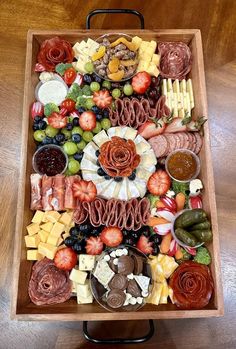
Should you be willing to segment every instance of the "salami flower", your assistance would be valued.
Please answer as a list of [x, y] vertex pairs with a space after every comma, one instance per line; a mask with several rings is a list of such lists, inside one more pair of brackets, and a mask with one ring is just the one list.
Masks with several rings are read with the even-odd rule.
[[140, 155], [137, 154], [135, 144], [132, 140], [125, 140], [119, 137], [114, 136], [111, 140], [106, 142], [101, 146], [100, 150], [100, 154], [98, 159], [104, 170], [108, 174], [112, 177], [126, 177], [130, 176], [135, 169], [136, 169], [140, 162]]
[[72, 48], [70, 43], [58, 37], [55, 37], [44, 41], [41, 45], [40, 50], [37, 57], [38, 63], [48, 71], [53, 71], [55, 70], [55, 66], [59, 63], [70, 63], [73, 61], [74, 55]]
[[208, 304], [213, 292], [213, 282], [210, 270], [206, 265], [201, 264], [191, 261], [186, 261], [181, 264], [172, 275], [170, 279], [169, 285], [173, 290], [174, 303], [181, 309], [199, 309], [203, 308]]

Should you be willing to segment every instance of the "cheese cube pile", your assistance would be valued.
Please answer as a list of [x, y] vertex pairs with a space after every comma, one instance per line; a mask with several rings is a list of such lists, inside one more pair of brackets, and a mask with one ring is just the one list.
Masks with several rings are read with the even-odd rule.
[[183, 118], [186, 116], [191, 116], [191, 111], [194, 107], [194, 98], [192, 84], [192, 79], [184, 80], [180, 81], [177, 79], [173, 81], [173, 83], [171, 79], [163, 79], [162, 84], [162, 95], [166, 95], [166, 104], [170, 109], [174, 117], [178, 117]]
[[[39, 260], [45, 257], [53, 259], [60, 245], [67, 236], [69, 236], [69, 232], [70, 228], [74, 226], [74, 222], [72, 220], [72, 216], [73, 212], [71, 211], [64, 212], [61, 214], [55, 211], [48, 211], [46, 212], [37, 210], [32, 219], [30, 224], [26, 228], [28, 233], [25, 237], [25, 243], [27, 248], [31, 248], [27, 252], [27, 260]], [[60, 234], [64, 233], [62, 238]]]
[[80, 304], [88, 304], [93, 302], [93, 298], [89, 283], [89, 281], [87, 278], [88, 273], [85, 271], [90, 271], [94, 268], [95, 262], [95, 256], [91, 255], [85, 255], [81, 254], [80, 256], [79, 254], [79, 267], [78, 269], [74, 268], [72, 270], [69, 277], [72, 282], [73, 280], [73, 287], [72, 292], [76, 293], [77, 297], [77, 303]]
[[91, 57], [97, 50], [99, 46], [99, 44], [95, 41], [89, 38], [86, 43], [84, 40], [79, 43], [78, 41], [73, 47], [73, 49], [76, 57], [78, 61], [72, 63], [74, 68], [81, 73], [86, 73], [86, 71], [84, 67], [86, 63], [91, 61]]
[[168, 300], [168, 295], [173, 303], [173, 293], [172, 289], [168, 285], [167, 280], [178, 266], [174, 258], [167, 255], [160, 254], [157, 256], [149, 256], [149, 262], [151, 269], [152, 274], [152, 278], [154, 282], [152, 292], [147, 299], [146, 298], [147, 303], [151, 303], [156, 305], [161, 304], [167, 304]]
[[134, 36], [136, 37], [133, 37], [132, 41], [136, 46], [139, 49], [138, 54], [139, 63], [137, 68], [137, 72], [144, 71], [148, 72], [150, 75], [158, 77], [159, 72], [158, 68], [160, 59], [160, 55], [156, 54], [155, 53], [157, 45], [156, 41], [145, 41], [140, 38], [140, 37]]

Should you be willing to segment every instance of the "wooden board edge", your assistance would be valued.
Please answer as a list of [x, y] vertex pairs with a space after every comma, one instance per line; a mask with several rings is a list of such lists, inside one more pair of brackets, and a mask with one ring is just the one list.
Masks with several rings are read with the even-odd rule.
[[26, 167], [27, 159], [25, 154], [27, 153], [28, 126], [29, 121], [28, 97], [30, 86], [30, 78], [32, 62], [32, 53], [33, 31], [29, 30], [27, 34], [27, 47], [26, 51], [25, 72], [24, 89], [24, 93], [22, 125], [21, 147], [20, 164], [21, 162], [18, 186], [17, 211], [15, 228], [14, 245], [13, 269], [12, 277], [11, 300], [11, 318], [15, 318], [17, 314], [17, 302], [18, 286], [19, 276], [20, 262], [21, 248], [22, 242], [19, 238], [19, 231], [22, 231], [23, 221], [24, 199], [25, 194], [24, 192]]
[[[206, 160], [211, 165], [207, 167], [208, 186], [210, 189], [210, 199], [211, 215], [213, 222], [213, 231], [218, 233], [214, 235], [213, 251], [214, 255], [214, 263], [216, 271], [216, 279], [215, 292], [218, 309], [221, 317], [224, 313], [223, 290], [221, 272], [220, 251], [219, 234], [217, 213], [215, 193], [215, 189], [213, 169], [211, 152], [210, 143], [209, 122], [207, 121], [204, 126], [204, 132], [205, 130], [204, 139], [204, 144], [206, 151]], [[208, 113], [207, 100], [206, 86], [204, 70], [204, 61], [202, 48], [202, 44], [201, 33], [199, 29], [195, 35], [197, 45], [196, 45], [198, 60], [199, 79], [201, 88], [200, 92], [202, 95], [203, 108], [205, 116], [209, 119]]]

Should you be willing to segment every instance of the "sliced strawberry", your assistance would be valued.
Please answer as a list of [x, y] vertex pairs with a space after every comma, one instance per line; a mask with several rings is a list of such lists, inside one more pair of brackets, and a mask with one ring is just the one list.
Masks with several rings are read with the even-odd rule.
[[117, 227], [107, 227], [103, 229], [100, 235], [102, 241], [106, 246], [111, 247], [115, 247], [119, 245], [122, 241], [123, 239], [123, 235], [121, 230]]
[[136, 74], [132, 79], [132, 85], [133, 89], [136, 93], [141, 94], [145, 93], [149, 86], [150, 86], [151, 82], [151, 75], [144, 71]]
[[164, 195], [169, 190], [171, 183], [170, 177], [168, 175], [166, 171], [160, 169], [158, 170], [150, 176], [147, 185], [147, 187], [150, 193], [154, 195]]
[[160, 200], [165, 206], [166, 207], [170, 209], [171, 211], [175, 211], [175, 213], [177, 209], [177, 205], [175, 199], [169, 197], [165, 195], [166, 196], [162, 196], [160, 199]]
[[101, 254], [101, 253], [103, 249], [103, 243], [100, 237], [90, 237], [86, 242], [86, 253], [90, 255], [97, 255]]
[[91, 111], [85, 111], [80, 115], [79, 122], [80, 127], [85, 131], [90, 131], [96, 127], [96, 114]]
[[67, 118], [63, 115], [57, 112], [53, 112], [47, 119], [49, 124], [50, 125], [54, 128], [59, 129], [66, 127], [67, 123]]
[[145, 254], [151, 254], [153, 251], [153, 242], [150, 242], [146, 236], [142, 235], [141, 235], [136, 245], [136, 246], [139, 250]]
[[138, 132], [140, 135], [146, 139], [156, 136], [163, 133], [165, 131], [166, 125], [162, 119], [159, 119], [157, 123], [157, 124], [151, 121], [149, 121], [145, 122], [142, 126], [139, 127]]
[[183, 119], [181, 118], [174, 118], [172, 122], [166, 127], [164, 132], [167, 133], [171, 133], [187, 131], [187, 125], [184, 125], [183, 123]]
[[44, 107], [42, 103], [38, 101], [37, 101], [33, 103], [31, 107], [31, 116], [34, 120], [35, 116], [38, 116], [43, 117], [44, 113]]
[[91, 202], [92, 201], [96, 198], [97, 192], [97, 191], [96, 187], [92, 181], [79, 180], [75, 180], [73, 184], [73, 191], [74, 197], [76, 197], [81, 201]]
[[112, 98], [107, 90], [101, 90], [97, 92], [94, 92], [93, 96], [93, 100], [98, 107], [102, 109], [110, 106], [112, 102]]
[[68, 247], [64, 248], [63, 248], [57, 251], [55, 256], [54, 259], [54, 264], [55, 264], [57, 268], [64, 270], [70, 270], [74, 268], [77, 263], [77, 255], [75, 251]]

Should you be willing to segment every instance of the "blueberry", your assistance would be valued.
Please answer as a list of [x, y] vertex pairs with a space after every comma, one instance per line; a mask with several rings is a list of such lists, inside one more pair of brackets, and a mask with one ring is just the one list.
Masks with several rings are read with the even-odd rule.
[[101, 114], [96, 114], [96, 119], [97, 121], [101, 121], [103, 119], [103, 115]]
[[104, 179], [109, 180], [111, 179], [111, 175], [110, 177], [107, 173], [104, 177]]
[[79, 113], [83, 113], [86, 109], [84, 107], [80, 107], [77, 109]]
[[142, 230], [142, 235], [146, 236], [144, 237], [149, 237], [150, 235], [149, 231], [148, 230], [144, 230], [143, 232]]
[[64, 134], [60, 134], [60, 133], [55, 136], [56, 141], [60, 144], [65, 141], [65, 135]]
[[39, 130], [39, 124], [38, 123], [34, 123], [33, 126], [33, 131]]
[[102, 78], [97, 75], [96, 73], [92, 73], [92, 79], [96, 82], [101, 83], [102, 82]]
[[159, 254], [160, 250], [158, 246], [156, 245], [154, 245], [152, 255], [154, 255], [154, 256]]
[[92, 229], [94, 230], [90, 231], [90, 235], [93, 236], [99, 236], [100, 232], [98, 229]]
[[115, 82], [111, 83], [111, 85], [112, 89], [119, 88], [120, 88], [120, 83], [116, 82]]
[[43, 139], [42, 143], [43, 145], [52, 144], [53, 142], [53, 138], [47, 136]]
[[119, 182], [121, 182], [123, 179], [123, 177], [114, 177], [114, 181]]
[[130, 237], [128, 237], [124, 239], [124, 244], [131, 245], [131, 246], [135, 244], [134, 241], [134, 239]]
[[98, 159], [96, 162], [97, 167], [98, 166], [100, 166], [100, 163]]
[[79, 228], [80, 232], [84, 233], [88, 233], [92, 230], [92, 226], [89, 224], [82, 224], [84, 225], [80, 225]]
[[72, 126], [79, 126], [79, 119], [80, 118], [77, 117], [73, 118], [72, 124], [74, 125]]
[[76, 241], [72, 247], [72, 248], [77, 254], [85, 252], [84, 251], [84, 247], [83, 243], [79, 242], [81, 241]]
[[133, 170], [133, 173], [129, 176], [128, 177], [129, 180], [135, 180], [136, 176], [136, 174]]
[[82, 153], [84, 152], [79, 152], [75, 154], [73, 155], [75, 156], [73, 156], [75, 160], [80, 161], [82, 160], [84, 154]]
[[77, 239], [71, 236], [67, 237], [64, 241], [64, 242], [67, 247], [70, 247], [74, 245], [77, 240], [75, 240]]
[[52, 138], [52, 144], [57, 145], [59, 145], [59, 141], [58, 143], [57, 140], [54, 138]]
[[38, 122], [38, 128], [39, 130], [43, 130], [46, 129], [47, 125], [46, 121], [42, 120]]
[[123, 236], [125, 237], [130, 236], [130, 231], [124, 229], [122, 232]]
[[99, 169], [98, 167], [97, 173], [99, 176], [103, 176], [106, 175], [105, 171], [100, 167]]
[[109, 110], [108, 109], [104, 109], [103, 112], [103, 117], [108, 118], [109, 116]]
[[100, 113], [100, 108], [95, 105], [94, 107], [93, 105], [91, 109], [95, 114]]
[[97, 158], [100, 154], [100, 152], [98, 148], [95, 153], [95, 154]]
[[92, 76], [89, 74], [85, 74], [83, 78], [84, 82], [88, 84], [90, 84], [92, 81]]
[[76, 236], [77, 237], [80, 233], [80, 229], [79, 228], [75, 226], [76, 227], [72, 227], [69, 232], [71, 236]]
[[151, 235], [149, 239], [151, 241], [155, 243], [155, 244], [159, 244], [161, 241], [160, 237], [155, 233]]
[[133, 231], [131, 234], [131, 236], [136, 242], [140, 236], [140, 235], [137, 231]]
[[37, 115], [34, 117], [34, 122], [37, 123], [42, 120], [42, 117], [41, 117]]
[[67, 123], [66, 128], [69, 132], [70, 131], [74, 128], [73, 127], [72, 123]]
[[76, 143], [79, 143], [80, 142], [82, 138], [80, 134], [75, 133], [75, 134], [72, 135], [72, 141]]

